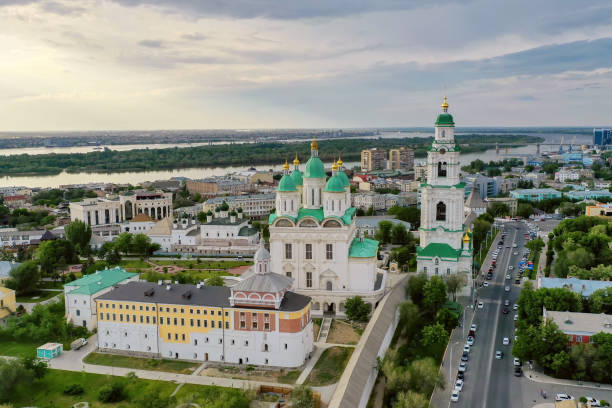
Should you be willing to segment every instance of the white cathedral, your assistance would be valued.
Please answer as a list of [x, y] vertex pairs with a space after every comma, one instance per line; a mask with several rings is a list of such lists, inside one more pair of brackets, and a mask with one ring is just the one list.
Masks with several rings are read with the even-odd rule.
[[289, 165], [285, 163], [284, 172], [276, 191], [276, 211], [269, 216], [271, 264], [271, 270], [292, 278], [294, 282], [294, 291], [312, 298], [312, 315], [333, 314], [344, 316], [344, 304], [347, 298], [360, 296], [374, 308], [384, 293], [386, 272], [378, 267], [378, 241], [358, 236], [354, 219], [356, 210], [351, 205], [350, 182], [343, 170], [343, 164], [340, 159], [332, 165], [332, 176], [328, 179], [322, 162], [318, 156], [318, 144], [315, 137], [311, 144], [311, 155], [302, 174], [298, 157], [294, 161], [294, 169], [291, 173]]
[[429, 277], [437, 275], [442, 276], [457, 274], [466, 274], [466, 288], [471, 287], [472, 244], [471, 239], [471, 233], [464, 223], [464, 193], [465, 183], [460, 181], [460, 167], [459, 160], [460, 148], [454, 141], [454, 121], [452, 115], [448, 113], [448, 104], [445, 96], [442, 106], [443, 112], [439, 114], [435, 123], [435, 131], [433, 143], [428, 149], [427, 160], [427, 181], [421, 185], [421, 225], [419, 230], [420, 244], [417, 250], [417, 271], [426, 273]]

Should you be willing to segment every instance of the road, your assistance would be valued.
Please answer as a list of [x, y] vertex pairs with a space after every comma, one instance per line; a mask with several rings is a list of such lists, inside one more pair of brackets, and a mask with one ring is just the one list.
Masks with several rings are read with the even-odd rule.
[[[497, 267], [488, 287], [478, 287], [478, 297], [484, 304], [484, 309], [477, 309], [474, 320], [477, 325], [476, 338], [471, 350], [465, 377], [465, 383], [458, 402], [451, 405], [458, 407], [490, 407], [511, 408], [522, 407], [529, 408], [541, 403], [554, 401], [554, 393], [567, 393], [576, 397], [589, 396], [610, 401], [612, 397], [612, 391], [571, 386], [541, 383], [525, 377], [515, 377], [513, 371], [513, 358], [511, 353], [514, 336], [514, 325], [512, 305], [516, 303], [520, 294], [520, 286], [514, 284], [518, 264], [525, 250], [525, 241], [524, 234], [528, 229], [522, 221], [505, 224], [504, 231], [508, 233], [504, 240], [504, 246], [497, 257]], [[510, 312], [506, 315], [502, 313], [503, 303], [507, 298], [510, 302]], [[497, 349], [504, 353], [503, 360], [496, 360], [494, 356]], [[511, 280], [504, 279], [511, 264], [513, 267]], [[503, 337], [510, 338], [510, 345], [503, 346]], [[546, 400], [540, 396], [540, 390], [545, 390], [548, 396]], [[510, 292], [504, 292], [504, 286], [510, 286]], [[491, 246], [492, 250], [496, 249], [498, 240]], [[518, 248], [512, 247], [515, 242]], [[478, 282], [482, 282], [481, 276]]]

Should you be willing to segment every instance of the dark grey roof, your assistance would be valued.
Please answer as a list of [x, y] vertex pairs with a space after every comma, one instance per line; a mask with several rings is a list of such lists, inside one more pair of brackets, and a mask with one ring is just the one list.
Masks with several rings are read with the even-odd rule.
[[[228, 287], [216, 286], [202, 286], [199, 290], [196, 285], [186, 284], [172, 284], [170, 290], [166, 290], [166, 284], [161, 285], [149, 282], [134, 281], [119, 285], [111, 291], [96, 298], [96, 300], [105, 300], [170, 304], [192, 306], [231, 307], [229, 302], [230, 290]], [[311, 300], [311, 298], [291, 292], [287, 292], [284, 296], [281, 306], [278, 310], [283, 311], [295, 311], [303, 309]], [[148, 297], [145, 292], [149, 293], [153, 288], [153, 293]], [[183, 296], [188, 293], [192, 296]]]
[[269, 292], [280, 292], [291, 287], [293, 280], [286, 276], [271, 272], [269, 272], [264, 274], [254, 273], [231, 288], [235, 291]]

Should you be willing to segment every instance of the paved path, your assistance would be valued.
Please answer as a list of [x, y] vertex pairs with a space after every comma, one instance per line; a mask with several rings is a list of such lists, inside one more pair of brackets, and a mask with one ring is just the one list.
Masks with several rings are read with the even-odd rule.
[[405, 283], [410, 274], [404, 274], [403, 278], [398, 283], [380, 302], [365, 330], [339, 382], [329, 406], [331, 408], [355, 408], [359, 407], [363, 393], [366, 388], [371, 375], [376, 366], [378, 354], [388, 329], [392, 325], [395, 318], [398, 305], [405, 300]]
[[[38, 305], [45, 305], [55, 301], [59, 300], [59, 295], [64, 292], [60, 289], [56, 295], [50, 298], [40, 302], [18, 302], [17, 305], [22, 305], [28, 313], [31, 313], [34, 307]], [[48, 291], [56, 291], [58, 290], [53, 290], [49, 289]], [[46, 289], [41, 289], [44, 290]]]
[[325, 343], [327, 342], [327, 338], [331, 329], [332, 319], [331, 317], [324, 317], [319, 331], [318, 336], [316, 341], [319, 342]]
[[574, 386], [584, 388], [588, 388], [600, 390], [612, 391], [612, 385], [589, 382], [571, 380], [554, 378], [547, 375], [541, 372], [534, 370], [528, 368], [528, 366], [524, 366], [524, 377], [532, 381], [547, 384], [551, 384], [567, 386]]

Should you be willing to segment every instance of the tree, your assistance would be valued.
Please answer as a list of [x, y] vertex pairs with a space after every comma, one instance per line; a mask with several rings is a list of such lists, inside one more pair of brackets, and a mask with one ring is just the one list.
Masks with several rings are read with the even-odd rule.
[[391, 232], [393, 225], [393, 223], [389, 221], [380, 221], [378, 225], [378, 230], [376, 234], [376, 239], [382, 243], [384, 244], [392, 242], [391, 241]]
[[390, 215], [395, 215], [397, 219], [410, 223], [412, 229], [418, 229], [420, 225], [420, 210], [416, 207], [402, 207], [397, 205], [390, 208], [387, 213]]
[[407, 391], [405, 392], [401, 392], [397, 394], [394, 402], [393, 403], [392, 408], [428, 408], [429, 404], [429, 400], [422, 394], [412, 391]]
[[488, 167], [487, 170], [487, 176], [490, 177], [501, 176], [501, 169], [500, 171], [499, 167]]
[[174, 397], [170, 397], [169, 395], [165, 395], [160, 384], [150, 384], [143, 392], [139, 393], [134, 400], [135, 405], [139, 408], [168, 408], [174, 405]]
[[25, 369], [30, 370], [36, 379], [40, 379], [44, 377], [48, 371], [48, 365], [46, 361], [42, 360], [32, 357], [26, 357], [22, 359], [22, 363]]
[[376, 215], [376, 212], [373, 206], [370, 206], [367, 211], [366, 214], [366, 216], [372, 216]]
[[427, 275], [422, 273], [410, 277], [406, 286], [406, 294], [414, 304], [420, 307], [423, 305], [424, 294], [425, 286], [428, 282]]
[[107, 264], [112, 266], [117, 265], [121, 262], [121, 257], [120, 253], [115, 244], [115, 242], [107, 242], [102, 245], [99, 251], [98, 255], [105, 260]]
[[315, 402], [313, 393], [311, 388], [305, 385], [300, 385], [292, 389], [290, 400], [291, 400], [292, 407], [299, 408], [311, 408], [315, 406]]
[[612, 286], [605, 288], [594, 291], [589, 298], [588, 304], [590, 313], [597, 313], [612, 314]]
[[435, 324], [425, 326], [422, 330], [421, 335], [421, 343], [425, 346], [441, 344], [447, 340], [448, 334], [446, 330], [442, 324], [438, 323], [433, 323]]
[[437, 313], [435, 321], [443, 325], [447, 331], [451, 332], [450, 331], [455, 328], [458, 324], [458, 317], [452, 312], [447, 308], [441, 308]]
[[472, 233], [473, 243], [473, 248], [479, 248], [486, 237], [491, 228], [492, 223], [487, 220], [481, 215], [474, 220], [474, 228]]
[[364, 302], [360, 296], [355, 296], [355, 297], [347, 299], [345, 303], [345, 311], [346, 315], [350, 320], [361, 321], [367, 321], [369, 317], [371, 310], [371, 304]]
[[0, 359], [0, 377], [3, 381], [0, 381], [0, 401], [8, 401], [13, 395], [14, 391], [19, 385], [28, 383], [32, 378], [31, 372], [24, 367], [21, 361], [12, 359], [13, 360]]
[[112, 383], [101, 387], [98, 393], [98, 400], [107, 403], [118, 402], [122, 401], [126, 398], [125, 385], [123, 381], [117, 380]]
[[391, 232], [391, 242], [394, 244], [407, 244], [411, 240], [410, 233], [406, 229], [404, 225], [400, 223], [393, 225]]
[[525, 218], [529, 218], [533, 213], [534, 215], [534, 210], [532, 205], [528, 203], [519, 203], [517, 207], [517, 216], [519, 216]]
[[446, 290], [446, 286], [444, 282], [441, 277], [437, 276], [432, 276], [429, 281], [425, 284], [424, 289], [423, 305], [427, 313], [428, 313], [432, 316], [436, 315], [439, 309], [447, 300]]
[[544, 240], [543, 242], [542, 238], [539, 237], [535, 239], [530, 241], [526, 242], [526, 247], [533, 253], [539, 253], [545, 245]]
[[402, 267], [409, 264], [410, 260], [414, 258], [415, 248], [414, 242], [412, 245], [403, 246], [399, 248], [393, 248], [390, 259], [397, 262], [398, 266]]
[[406, 335], [410, 335], [418, 330], [418, 329], [421, 324], [421, 315], [418, 306], [410, 301], [407, 301], [400, 304], [399, 307], [400, 314], [398, 326], [398, 330], [400, 334]]
[[143, 234], [138, 234], [132, 237], [132, 243], [131, 247], [133, 252], [143, 257], [150, 256], [151, 239], [147, 235]]
[[79, 220], [75, 220], [69, 224], [65, 227], [65, 232], [66, 238], [74, 247], [78, 253], [84, 256], [88, 255], [90, 251], [90, 242], [92, 234], [92, 231], [90, 226]]
[[116, 250], [123, 253], [124, 255], [128, 255], [132, 248], [132, 242], [133, 238], [132, 234], [126, 232], [122, 232], [113, 242]]
[[357, 208], [356, 212], [356, 216], [365, 216], [365, 211], [361, 208]]
[[51, 275], [56, 268], [65, 266], [66, 264], [77, 262], [78, 258], [71, 242], [63, 239], [55, 239], [57, 240], [43, 241], [36, 251], [36, 258], [38, 259], [42, 272]]
[[452, 295], [453, 301], [456, 301], [456, 293], [462, 289], [466, 285], [467, 281], [467, 276], [464, 274], [455, 274], [453, 275], [447, 276], [445, 280], [447, 292]]
[[220, 276], [213, 276], [207, 279], [206, 280], [206, 284], [209, 286], [224, 286], [224, 279]]
[[501, 217], [505, 216], [510, 215], [510, 212], [508, 206], [503, 203], [495, 202], [489, 207], [488, 212], [489, 212], [495, 217]]
[[408, 369], [410, 373], [410, 380], [409, 385], [411, 390], [427, 395], [431, 395], [435, 386], [444, 387], [444, 377], [439, 371], [439, 365], [430, 357], [413, 361], [410, 365]]
[[38, 266], [35, 261], [26, 261], [10, 271], [9, 278], [7, 282], [7, 287], [15, 290], [18, 295], [30, 294], [38, 291], [38, 286], [40, 279], [40, 274]]

